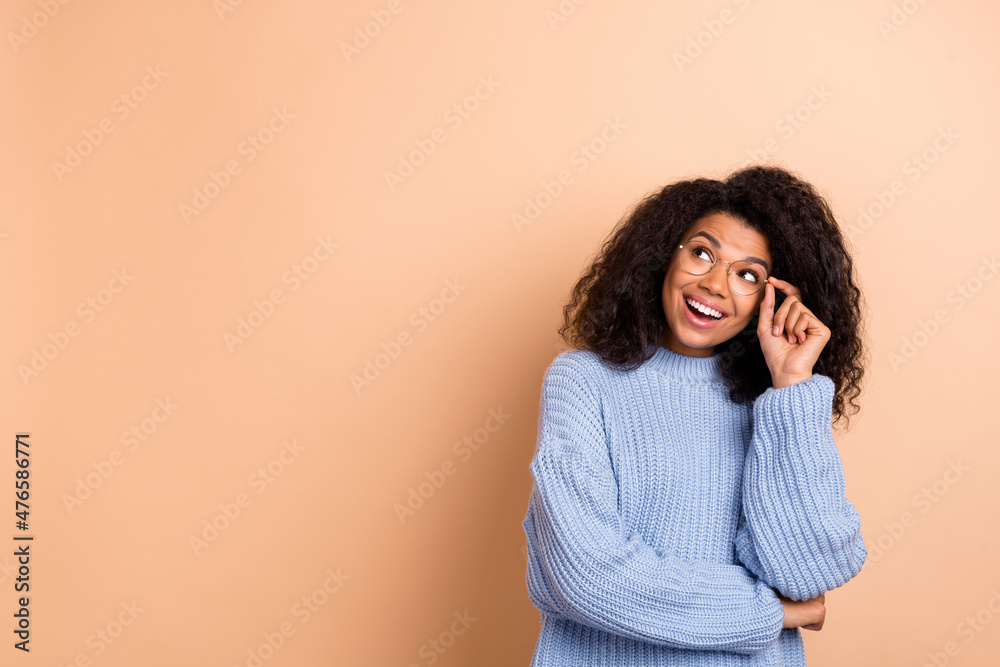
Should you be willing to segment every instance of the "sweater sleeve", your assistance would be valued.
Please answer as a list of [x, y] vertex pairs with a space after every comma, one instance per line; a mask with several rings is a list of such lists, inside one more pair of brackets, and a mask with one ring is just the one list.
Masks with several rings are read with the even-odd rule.
[[828, 376], [815, 374], [808, 379], [780, 388], [770, 387], [758, 397], [753, 406], [753, 428], [751, 440], [744, 462], [742, 481], [742, 513], [734, 547], [740, 561], [784, 596], [794, 600], [810, 599], [844, 584], [860, 571], [868, 554], [861, 533], [860, 516], [853, 504], [845, 497], [845, 483], [840, 459], [832, 434], [831, 424], [834, 383]]
[[646, 543], [638, 533], [625, 531], [618, 509], [618, 487], [606, 444], [599, 401], [579, 367], [557, 358], [546, 374], [543, 384], [538, 446], [529, 468], [534, 481], [524, 526], [530, 556], [527, 581], [531, 601], [541, 610], [593, 628], [637, 640], [684, 649], [719, 650], [748, 654], [762, 650], [779, 638], [785, 613], [776, 593], [741, 565], [679, 559]]

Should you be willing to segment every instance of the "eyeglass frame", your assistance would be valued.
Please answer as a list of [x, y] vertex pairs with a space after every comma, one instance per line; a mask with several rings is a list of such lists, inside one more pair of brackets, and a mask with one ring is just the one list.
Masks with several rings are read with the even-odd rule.
[[[726, 282], [734, 292], [743, 296], [753, 296], [759, 293], [769, 281], [770, 276], [766, 273], [764, 274], [767, 276], [758, 289], [749, 294], [743, 294], [733, 289], [729, 282], [731, 274], [732, 262], [722, 259], [721, 256], [717, 256], [711, 267], [703, 273], [699, 274], [694, 273], [687, 269], [681, 261], [680, 255], [678, 255], [678, 261], [682, 269], [689, 274], [698, 276], [710, 274], [717, 264], [721, 261], [725, 262], [729, 265], [726, 272]], [[685, 244], [678, 244], [678, 249], [683, 249]], [[699, 244], [703, 245], [715, 254], [707, 244]]]

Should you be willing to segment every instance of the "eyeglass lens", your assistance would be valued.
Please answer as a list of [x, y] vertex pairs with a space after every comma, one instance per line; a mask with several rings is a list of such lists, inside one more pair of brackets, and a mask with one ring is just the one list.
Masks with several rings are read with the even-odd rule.
[[[767, 277], [766, 273], [759, 264], [742, 261], [732, 262], [728, 278], [730, 288], [742, 295], [752, 295], [762, 288]], [[711, 269], [717, 260], [712, 248], [706, 244], [696, 241], [685, 243], [681, 251], [680, 259], [682, 267], [687, 271], [695, 275], [703, 275]]]

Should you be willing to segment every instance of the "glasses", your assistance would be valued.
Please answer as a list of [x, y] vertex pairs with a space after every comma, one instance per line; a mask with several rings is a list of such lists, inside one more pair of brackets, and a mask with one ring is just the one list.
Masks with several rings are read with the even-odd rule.
[[757, 293], [768, 281], [767, 272], [758, 264], [744, 261], [730, 262], [717, 258], [712, 247], [699, 241], [692, 241], [678, 246], [680, 253], [679, 257], [681, 266], [688, 272], [694, 275], [703, 275], [710, 272], [720, 260], [729, 264], [727, 271], [727, 280], [730, 287], [733, 291], [741, 295], [748, 296]]

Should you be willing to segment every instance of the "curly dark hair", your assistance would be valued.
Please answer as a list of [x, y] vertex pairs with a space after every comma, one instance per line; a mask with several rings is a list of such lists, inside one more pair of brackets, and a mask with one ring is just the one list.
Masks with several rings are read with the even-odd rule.
[[[773, 261], [772, 273], [798, 287], [804, 304], [831, 329], [831, 336], [814, 366], [814, 372], [830, 377], [836, 386], [833, 408], [836, 423], [844, 414], [847, 401], [855, 414], [860, 408], [855, 402], [867, 359], [861, 321], [862, 293], [855, 283], [854, 265], [830, 206], [814, 187], [782, 167], [753, 165], [734, 172], [724, 181], [702, 178], [674, 182], [640, 200], [608, 236], [597, 255], [575, 285], [563, 311], [563, 323], [557, 332], [572, 347], [594, 351], [607, 363], [621, 370], [633, 370], [650, 357], [650, 345], [663, 343], [667, 323], [660, 295], [671, 256], [684, 234], [697, 220], [712, 213], [726, 213], [767, 238]], [[772, 382], [756, 333], [759, 318], [756, 312], [743, 331], [715, 348], [722, 357], [720, 368], [732, 401], [741, 403], [755, 400]], [[776, 289], [777, 306], [784, 295]]]

